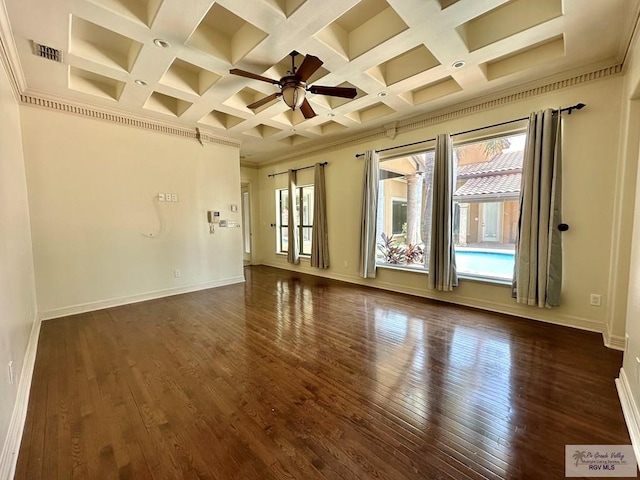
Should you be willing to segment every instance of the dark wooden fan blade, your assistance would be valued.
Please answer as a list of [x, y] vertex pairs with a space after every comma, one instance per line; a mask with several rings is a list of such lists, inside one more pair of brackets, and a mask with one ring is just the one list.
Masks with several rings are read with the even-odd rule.
[[314, 117], [316, 115], [314, 111], [306, 98], [305, 98], [303, 102], [300, 107], [300, 110], [305, 118], [305, 119], [309, 119]]
[[304, 82], [306, 82], [310, 76], [318, 70], [323, 63], [319, 58], [312, 55], [306, 55], [302, 63], [295, 73], [296, 78]]
[[247, 105], [247, 108], [252, 109], [259, 108], [259, 107], [268, 103], [272, 101], [278, 97], [282, 94], [278, 92], [263, 98], [249, 105]]
[[229, 72], [232, 74], [244, 77], [262, 81], [278, 85], [280, 84], [280, 80], [276, 80], [256, 74], [242, 70], [238, 69], [231, 69]]
[[308, 88], [308, 91], [314, 94], [317, 94], [331, 96], [347, 98], [353, 99], [357, 95], [357, 91], [355, 88], [343, 87], [335, 87], [319, 86], [315, 85]]

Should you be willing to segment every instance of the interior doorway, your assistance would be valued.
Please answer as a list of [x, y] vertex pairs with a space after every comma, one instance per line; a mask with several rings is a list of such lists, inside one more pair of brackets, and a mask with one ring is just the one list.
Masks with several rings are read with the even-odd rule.
[[252, 262], [252, 257], [251, 240], [252, 234], [251, 230], [250, 185], [249, 183], [241, 183], [241, 202], [242, 224], [243, 250], [243, 263], [249, 266]]

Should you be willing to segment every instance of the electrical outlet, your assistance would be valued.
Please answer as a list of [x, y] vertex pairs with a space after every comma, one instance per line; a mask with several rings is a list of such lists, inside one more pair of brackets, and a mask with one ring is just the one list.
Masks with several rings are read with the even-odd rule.
[[180, 278], [181, 276], [181, 271], [179, 269], [175, 269], [174, 272], [174, 277], [176, 278]]
[[172, 201], [172, 197], [171, 193], [165, 193], [166, 200], [167, 202], [171, 202]]
[[601, 295], [592, 293], [590, 296], [590, 305], [595, 306], [601, 306]]
[[161, 203], [162, 202], [166, 201], [166, 198], [164, 193], [158, 193], [158, 199]]
[[13, 366], [13, 361], [10, 361], [8, 364], [8, 376], [10, 385], [14, 385], [15, 381], [15, 376]]
[[172, 195], [171, 193], [171, 201], [174, 202], [178, 202], [178, 194], [173, 193]]

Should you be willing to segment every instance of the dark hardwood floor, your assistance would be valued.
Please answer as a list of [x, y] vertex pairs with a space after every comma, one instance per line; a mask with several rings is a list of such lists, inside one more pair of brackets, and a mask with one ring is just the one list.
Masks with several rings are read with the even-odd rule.
[[247, 267], [245, 283], [43, 322], [27, 419], [15, 478], [20, 480], [55, 479], [396, 479], [563, 479], [565, 444], [630, 444], [614, 384], [623, 354], [603, 347], [601, 335], [449, 305], [265, 267]]

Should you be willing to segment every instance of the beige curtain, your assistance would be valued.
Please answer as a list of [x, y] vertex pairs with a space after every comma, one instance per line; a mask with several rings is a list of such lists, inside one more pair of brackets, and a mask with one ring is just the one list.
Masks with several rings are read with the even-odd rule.
[[453, 144], [449, 134], [439, 134], [436, 140], [435, 157], [433, 175], [431, 240], [430, 244], [428, 284], [429, 288], [441, 291], [452, 291], [454, 287], [458, 285], [455, 257], [455, 252], [453, 236], [453, 196], [456, 181], [455, 166], [453, 159]]
[[329, 258], [328, 235], [326, 204], [325, 172], [324, 169], [325, 165], [317, 162], [314, 167], [314, 198], [313, 221], [311, 253], [311, 266], [324, 269], [329, 268]]
[[361, 210], [360, 256], [359, 263], [360, 275], [364, 278], [375, 278], [376, 274], [376, 246], [377, 224], [377, 212], [379, 181], [379, 155], [374, 151], [366, 151], [364, 158], [364, 173], [363, 192]]
[[525, 148], [520, 199], [520, 215], [516, 249], [513, 288], [513, 296], [518, 303], [541, 307], [559, 306], [562, 277], [562, 253], [561, 232], [557, 229], [561, 221], [561, 193], [562, 181], [561, 168], [562, 146], [561, 136], [562, 122], [560, 109], [557, 113], [550, 109], [530, 114]]
[[297, 204], [296, 199], [297, 190], [296, 179], [297, 175], [295, 170], [288, 170], [288, 238], [287, 261], [293, 264], [299, 264], [299, 240], [298, 217], [296, 209]]

